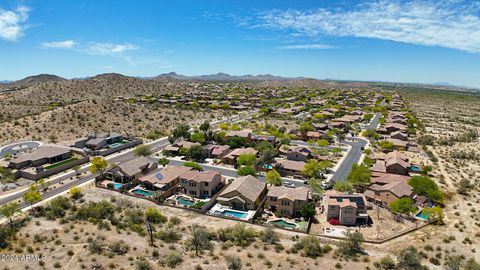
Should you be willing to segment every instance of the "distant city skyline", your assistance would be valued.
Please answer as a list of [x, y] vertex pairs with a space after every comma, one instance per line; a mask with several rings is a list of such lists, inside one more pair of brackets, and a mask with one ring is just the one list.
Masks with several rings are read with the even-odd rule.
[[45, 73], [68, 78], [78, 78], [113, 72], [130, 76], [149, 77], [171, 72], [188, 76], [221, 73], [233, 75], [266, 74], [288, 77], [306, 77], [324, 79], [414, 83], [432, 84], [441, 83], [479, 88], [480, 84], [480, 2], [463, 0], [438, 0], [405, 1], [397, 0], [362, 1], [200, 1], [144, 1], [140, 2], [116, 1], [59, 1], [8, 0], [0, 2], [0, 80], [17, 80], [29, 76]]

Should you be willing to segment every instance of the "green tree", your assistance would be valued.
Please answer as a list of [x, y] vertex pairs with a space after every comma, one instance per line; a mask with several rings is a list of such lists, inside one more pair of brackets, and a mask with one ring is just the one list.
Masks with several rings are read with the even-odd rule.
[[193, 247], [195, 251], [197, 257], [202, 250], [210, 248], [210, 241], [208, 232], [205, 227], [195, 224], [191, 226], [191, 237], [190, 242]]
[[339, 181], [337, 182], [336, 182], [333, 188], [335, 190], [341, 192], [353, 192], [353, 187], [349, 182], [345, 181]]
[[304, 203], [301, 208], [300, 211], [301, 216], [305, 218], [307, 220], [314, 217], [316, 213], [316, 211], [314, 205], [311, 203], [307, 203], [309, 202], [305, 203]]
[[188, 139], [190, 138], [190, 131], [189, 133], [190, 127], [191, 126], [184, 124], [181, 125], [177, 126], [172, 132], [171, 136], [175, 139], [181, 138]]
[[417, 208], [413, 207], [413, 202], [411, 198], [406, 197], [402, 197], [390, 203], [389, 206], [390, 210], [394, 213], [403, 214], [409, 214], [415, 211], [416, 209]]
[[328, 168], [332, 167], [332, 163], [328, 160], [320, 161], [313, 159], [309, 159], [305, 165], [303, 172], [304, 175], [310, 178], [320, 178], [322, 173]]
[[147, 157], [151, 155], [152, 153], [151, 148], [147, 145], [142, 144], [137, 146], [136, 146], [134, 150], [136, 156], [142, 156]]
[[329, 145], [330, 143], [329, 144], [328, 140], [322, 139], [318, 140], [317, 139], [316, 144], [320, 147], [324, 147]]
[[256, 176], [257, 174], [256, 169], [251, 166], [240, 166], [242, 167], [238, 168], [237, 173], [239, 176], [244, 176], [249, 175]]
[[204, 121], [200, 126], [199, 129], [205, 133], [210, 129], [210, 123], [208, 121]]
[[300, 124], [299, 129], [300, 132], [304, 140], [305, 140], [307, 136], [307, 132], [315, 130], [313, 126], [309, 123], [308, 122], [304, 122]]
[[232, 137], [228, 139], [227, 144], [228, 145], [233, 149], [238, 148], [245, 146], [246, 146], [247, 142], [245, 138], [241, 137]]
[[205, 159], [207, 155], [204, 149], [201, 145], [192, 145], [188, 150], [188, 156], [189, 156], [196, 161], [200, 162], [204, 160], [206, 160]]
[[353, 164], [350, 172], [348, 176], [347, 175], [347, 179], [352, 186], [358, 191], [363, 191], [364, 187], [370, 183], [370, 180], [371, 176], [370, 171], [367, 167], [363, 165]]
[[267, 183], [274, 186], [280, 186], [282, 183], [280, 174], [274, 169], [269, 171], [268, 171], [265, 176], [266, 180]]
[[412, 186], [414, 190], [418, 195], [422, 195], [427, 197], [433, 201], [439, 203], [443, 203], [444, 199], [443, 194], [440, 190], [437, 184], [430, 178], [426, 176], [415, 176], [410, 179], [408, 183]]
[[256, 155], [254, 154], [242, 154], [244, 155], [240, 155], [237, 159], [237, 164], [240, 165], [251, 166], [255, 163], [256, 159]]
[[394, 147], [393, 143], [389, 141], [384, 140], [382, 141], [381, 141], [377, 144], [385, 151], [392, 151]]
[[161, 214], [156, 208], [150, 207], [151, 208], [147, 208], [145, 212], [146, 219], [153, 223], [157, 224], [159, 223], [163, 223], [167, 222], [167, 217]]
[[183, 166], [190, 167], [191, 167], [196, 170], [200, 170], [198, 171], [202, 170], [201, 164], [200, 166], [199, 164], [195, 162], [187, 161], [188, 162], [184, 162], [183, 165]]
[[380, 138], [379, 134], [373, 129], [369, 129], [365, 130], [362, 134], [363, 136], [368, 138], [372, 140], [376, 140]]
[[70, 196], [74, 199], [76, 200], [77, 199], [81, 198], [83, 196], [82, 191], [80, 187], [72, 187], [69, 191]]
[[203, 144], [205, 141], [205, 135], [202, 133], [192, 133], [190, 137], [190, 141], [199, 143]]
[[42, 197], [40, 193], [36, 189], [36, 185], [35, 187], [34, 185], [30, 187], [28, 191], [23, 194], [23, 197], [24, 201], [28, 202], [32, 210], [33, 210], [33, 204], [42, 200]]
[[342, 255], [346, 257], [354, 257], [364, 252], [363, 251], [362, 244], [364, 240], [363, 236], [360, 232], [357, 231], [353, 232], [348, 232], [345, 238], [339, 243], [338, 252]]
[[93, 164], [89, 167], [89, 171], [93, 174], [99, 173], [101, 175], [103, 174], [105, 170], [108, 166], [108, 164], [107, 160], [101, 157], [95, 157], [91, 159], [90, 163]]
[[163, 157], [158, 160], [158, 164], [164, 167], [169, 164], [169, 160], [167, 158]]
[[398, 264], [398, 268], [408, 270], [422, 270], [423, 268], [422, 264], [421, 263], [422, 257], [415, 247], [411, 246], [408, 247], [402, 250], [397, 258]]
[[13, 202], [4, 205], [0, 207], [0, 211], [1, 215], [8, 219], [9, 219], [11, 229], [12, 227], [13, 229], [13, 222], [12, 218], [15, 213], [19, 210], [19, 204], [15, 202]]

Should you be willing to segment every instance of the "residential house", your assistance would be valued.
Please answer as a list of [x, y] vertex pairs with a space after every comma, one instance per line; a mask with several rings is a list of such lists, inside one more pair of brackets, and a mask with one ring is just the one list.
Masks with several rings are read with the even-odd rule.
[[374, 172], [387, 173], [403, 175], [408, 175], [408, 170], [411, 164], [399, 157], [391, 157], [385, 160], [377, 159], [375, 164], [372, 170]]
[[193, 146], [197, 145], [201, 145], [200, 143], [181, 140], [183, 141], [176, 142], [172, 144], [166, 146], [163, 151], [170, 154], [176, 155], [180, 154], [180, 149], [182, 149], [183, 148], [188, 150], [189, 149]]
[[248, 210], [255, 210], [259, 205], [262, 201], [266, 195], [267, 191], [266, 183], [260, 180], [255, 177], [249, 175], [237, 178], [228, 186], [227, 186], [217, 198], [217, 202], [223, 205], [236, 209], [245, 211]]
[[288, 150], [287, 157], [288, 160], [297, 161], [301, 161], [306, 162], [310, 158], [312, 153], [308, 148], [304, 147], [297, 147], [299, 148], [290, 149]]
[[184, 173], [179, 176], [180, 184], [185, 190], [185, 194], [194, 197], [209, 198], [216, 194], [220, 190], [222, 186], [222, 177], [219, 172], [211, 170], [203, 171], [191, 170]]
[[242, 130], [229, 130], [225, 132], [225, 137], [227, 140], [234, 137], [237, 137], [246, 139], [246, 141], [251, 141], [252, 133], [252, 131], [248, 129], [244, 129]]
[[327, 220], [333, 223], [331, 219], [338, 221], [338, 223], [342, 225], [346, 225], [367, 224], [368, 221], [367, 204], [365, 196], [361, 194], [352, 194], [342, 193], [335, 191], [327, 191], [324, 196], [325, 213]]
[[385, 206], [398, 199], [405, 197], [411, 198], [413, 199], [415, 194], [412, 187], [404, 181], [395, 181], [384, 185], [374, 184], [370, 185], [364, 193], [367, 200], [372, 201], [378, 204], [381, 204]]
[[402, 140], [396, 139], [387, 139], [387, 141], [391, 142], [393, 144], [393, 148], [398, 151], [406, 151], [408, 146], [408, 142]]
[[30, 152], [22, 153], [16, 155], [10, 160], [9, 167], [16, 169], [22, 169], [28, 167], [38, 167], [47, 164], [53, 164], [61, 161], [66, 160], [72, 157], [72, 153], [71, 149], [63, 147], [55, 146], [41, 146], [36, 149]]
[[310, 200], [310, 190], [305, 187], [290, 188], [282, 186], [273, 186], [268, 188], [268, 190], [266, 202], [270, 209], [272, 211], [276, 213], [280, 216], [286, 216], [291, 218], [301, 216], [300, 211], [303, 205]]
[[91, 150], [99, 150], [104, 148], [108, 146], [109, 145], [122, 142], [124, 140], [124, 136], [118, 133], [112, 132], [104, 132], [102, 133], [90, 135], [75, 142], [74, 147], [79, 148], [87, 148]]
[[303, 177], [303, 171], [306, 163], [302, 161], [297, 161], [281, 159], [277, 159], [276, 162], [275, 166], [278, 172], [283, 176], [290, 176]]
[[142, 176], [152, 171], [157, 168], [157, 163], [151, 162], [146, 158], [141, 156], [131, 160], [113, 166], [105, 172], [106, 178], [116, 182], [125, 183], [138, 179]]
[[207, 151], [208, 157], [211, 158], [220, 159], [224, 157], [230, 150], [230, 146], [226, 145], [216, 145], [210, 144], [205, 147]]
[[235, 165], [238, 157], [242, 155], [249, 154], [257, 155], [258, 151], [256, 149], [249, 147], [247, 148], [239, 148], [235, 149], [226, 155], [222, 158], [222, 161], [224, 164]]
[[408, 141], [408, 135], [402, 132], [398, 131], [394, 132], [390, 135], [391, 140], [392, 139], [396, 139], [402, 141]]
[[146, 189], [156, 191], [166, 191], [170, 189], [178, 184], [180, 175], [192, 170], [192, 167], [180, 166], [169, 166], [160, 170], [153, 171], [153, 172], [140, 178], [139, 180], [142, 186]]

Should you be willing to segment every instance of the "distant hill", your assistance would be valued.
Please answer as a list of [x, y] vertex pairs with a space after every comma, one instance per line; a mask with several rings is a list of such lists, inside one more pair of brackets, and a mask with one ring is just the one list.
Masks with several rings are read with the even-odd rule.
[[20, 80], [7, 82], [8, 83], [2, 83], [2, 88], [21, 88], [29, 86], [40, 83], [51, 82], [57, 82], [66, 81], [66, 79], [55, 75], [47, 74], [38, 74], [40, 75], [30, 76]]
[[239, 76], [235, 75], [231, 75], [224, 73], [220, 73], [207, 75], [193, 76], [187, 76], [178, 74], [174, 72], [170, 72], [154, 77], [154, 79], [161, 79], [168, 78], [180, 80], [192, 80], [215, 81], [270, 81], [293, 80], [298, 80], [307, 79], [304, 77], [297, 77], [293, 78], [287, 77], [276, 76], [268, 74], [260, 75], [245, 75]]

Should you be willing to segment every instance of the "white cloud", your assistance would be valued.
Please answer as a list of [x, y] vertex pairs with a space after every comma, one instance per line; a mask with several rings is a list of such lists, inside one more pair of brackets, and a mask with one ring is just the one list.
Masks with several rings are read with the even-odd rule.
[[470, 52], [480, 52], [480, 19], [479, 14], [480, 6], [478, 2], [466, 0], [423, 0], [415, 1], [379, 0], [371, 3], [356, 6], [348, 10], [340, 10], [318, 9], [310, 11], [286, 10], [275, 10], [263, 13], [258, 16], [259, 22], [253, 27], [262, 27], [290, 31], [313, 37], [324, 35], [370, 38], [395, 41], [428, 46], [438, 46]]
[[0, 9], [0, 38], [9, 41], [14, 41], [24, 35], [24, 31], [27, 27], [25, 24], [28, 18], [28, 14], [30, 10], [29, 8], [24, 6], [20, 6], [14, 10], [4, 10]]
[[49, 42], [45, 42], [40, 45], [45, 48], [64, 49], [69, 49], [73, 48], [76, 44], [76, 42], [72, 40], [64, 40], [66, 41]]
[[134, 45], [127, 43], [120, 44], [106, 43], [93, 43], [85, 48], [84, 50], [86, 53], [98, 55], [109, 55], [120, 54], [124, 52], [130, 51], [134, 51], [138, 49], [138, 47]]
[[311, 50], [328, 49], [332, 49], [336, 47], [330, 45], [324, 44], [300, 44], [298, 45], [290, 45], [277, 47], [280, 49], [295, 50]]

